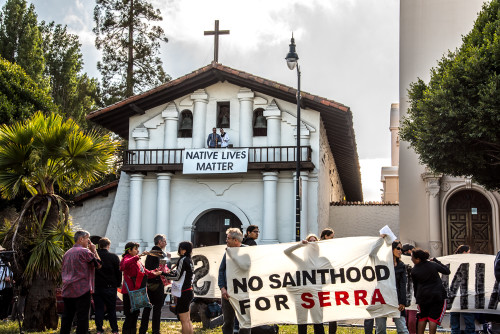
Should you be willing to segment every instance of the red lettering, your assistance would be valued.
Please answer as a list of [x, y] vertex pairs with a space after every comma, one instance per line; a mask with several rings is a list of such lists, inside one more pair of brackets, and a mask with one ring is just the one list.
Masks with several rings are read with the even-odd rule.
[[335, 294], [336, 305], [340, 305], [342, 301], [345, 305], [349, 305], [349, 304], [348, 300], [347, 300], [349, 296], [348, 292], [344, 291], [336, 291]]
[[320, 307], [331, 306], [331, 302], [326, 302], [326, 301], [330, 300], [330, 292], [318, 292], [319, 301], [320, 305]]
[[314, 305], [314, 300], [311, 298], [313, 297], [311, 293], [303, 293], [301, 296], [301, 298], [305, 303], [300, 304], [304, 307], [304, 308], [309, 309], [313, 307]]
[[379, 302], [381, 304], [386, 304], [386, 303], [379, 289], [375, 289], [372, 298], [371, 305], [373, 305], [377, 302]]
[[356, 306], [360, 305], [360, 300], [364, 305], [368, 305], [368, 304], [366, 300], [367, 292], [366, 290], [355, 290], [354, 293], [355, 300], [355, 304]]

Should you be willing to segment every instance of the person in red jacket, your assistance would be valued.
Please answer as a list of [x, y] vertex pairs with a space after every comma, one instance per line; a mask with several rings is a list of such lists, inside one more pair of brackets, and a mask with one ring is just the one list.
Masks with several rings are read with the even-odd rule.
[[139, 260], [141, 256], [146, 255], [145, 252], [138, 256], [139, 250], [139, 244], [135, 242], [128, 242], [125, 246], [125, 250], [120, 263], [120, 269], [123, 273], [124, 278], [124, 282], [122, 286], [123, 304], [125, 319], [122, 330], [122, 334], [136, 334], [137, 320], [140, 313], [140, 310], [131, 311], [130, 299], [128, 294], [128, 290], [133, 291], [146, 286], [147, 278], [152, 278], [161, 274], [159, 270], [152, 271], [145, 269], [141, 262]]

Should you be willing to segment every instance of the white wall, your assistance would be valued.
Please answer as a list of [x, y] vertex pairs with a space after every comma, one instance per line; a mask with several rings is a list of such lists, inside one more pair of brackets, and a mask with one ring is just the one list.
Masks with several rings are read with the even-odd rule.
[[[461, 36], [469, 32], [484, 0], [400, 0], [400, 106], [401, 120], [409, 109], [407, 91], [411, 82], [415, 82], [419, 77], [427, 83], [430, 78], [430, 69], [436, 66], [439, 59], [449, 50], [453, 50], [461, 44]], [[408, 146], [407, 142], [400, 142], [400, 203], [401, 235], [404, 240], [414, 240], [420, 247], [429, 248], [428, 202], [424, 183], [421, 178], [424, 168], [418, 161], [418, 156]]]
[[399, 224], [399, 205], [343, 205], [341, 206], [330, 206], [330, 223], [329, 227], [333, 228], [335, 232], [335, 237], [372, 236], [378, 236], [381, 228], [387, 224], [398, 238], [400, 233]]

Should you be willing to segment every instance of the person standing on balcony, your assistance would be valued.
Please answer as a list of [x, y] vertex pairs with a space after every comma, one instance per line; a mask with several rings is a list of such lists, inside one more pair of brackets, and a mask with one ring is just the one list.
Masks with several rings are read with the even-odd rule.
[[224, 148], [228, 146], [229, 144], [230, 139], [227, 133], [226, 134], [223, 128], [220, 128], [220, 131], [221, 143], [220, 147]]
[[214, 127], [212, 133], [208, 135], [207, 142], [208, 149], [209, 148], [216, 148], [221, 145], [222, 140], [219, 134], [216, 133], [216, 128]]

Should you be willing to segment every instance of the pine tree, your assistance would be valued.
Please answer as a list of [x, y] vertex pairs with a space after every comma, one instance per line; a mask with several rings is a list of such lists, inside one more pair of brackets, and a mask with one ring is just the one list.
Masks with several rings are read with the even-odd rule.
[[85, 116], [88, 112], [96, 108], [100, 100], [98, 82], [95, 78], [89, 78], [86, 73], [82, 73], [83, 65], [83, 56], [81, 50], [81, 45], [77, 35], [71, 34], [67, 31], [67, 27], [53, 22], [46, 24], [43, 20], [40, 25], [40, 29], [43, 37], [43, 46], [46, 62], [45, 74], [50, 80], [50, 84], [54, 101], [58, 105], [63, 113], [74, 120], [82, 127], [86, 129], [93, 125], [85, 120]]
[[94, 10], [94, 18], [96, 25], [93, 31], [96, 35], [95, 46], [103, 52], [103, 60], [97, 64], [103, 78], [102, 84], [106, 89], [105, 102], [109, 104], [156, 86], [169, 80], [169, 76], [164, 72], [159, 54], [161, 42], [167, 42], [163, 29], [156, 25], [152, 26], [149, 22], [162, 20], [160, 11], [156, 9], [146, 0], [96, 0], [96, 6]]

